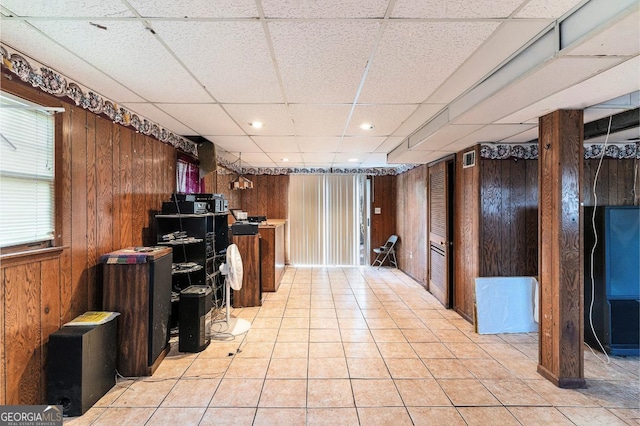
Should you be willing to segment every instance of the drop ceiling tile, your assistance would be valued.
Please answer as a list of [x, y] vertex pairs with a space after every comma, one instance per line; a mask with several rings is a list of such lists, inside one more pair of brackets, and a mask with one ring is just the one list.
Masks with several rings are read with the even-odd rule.
[[397, 0], [397, 1], [392, 13], [392, 17], [404, 18], [505, 18], [510, 16], [524, 0], [449, 0], [445, 1], [439, 0]]
[[[406, 120], [416, 110], [416, 105], [364, 105], [358, 104], [355, 108], [345, 135], [354, 136], [388, 136], [396, 130], [399, 124]], [[364, 130], [360, 128], [360, 125], [366, 123], [373, 124], [374, 128], [370, 130]]]
[[444, 157], [451, 154], [453, 152], [445, 151], [408, 151], [395, 155], [389, 155], [387, 161], [389, 165], [408, 164], [426, 164]]
[[[293, 163], [303, 163], [303, 158], [301, 153], [287, 151], [285, 152], [267, 152], [267, 153], [273, 162], [279, 165], [279, 167], [292, 167], [288, 164]], [[284, 161], [285, 158], [289, 161]]]
[[289, 106], [289, 110], [294, 123], [295, 130], [295, 134], [301, 136], [338, 136], [342, 135], [347, 122], [351, 105], [311, 105], [293, 104]]
[[181, 18], [185, 17], [194, 18], [258, 18], [258, 13], [255, 0], [197, 0], [165, 2], [154, 0], [128, 0], [131, 5], [144, 17], [176, 17]]
[[342, 163], [353, 166], [357, 164], [362, 162], [365, 157], [368, 157], [369, 154], [365, 153], [359, 153], [361, 154], [353, 153], [347, 153], [342, 152], [342, 153], [335, 153], [334, 163]]
[[119, 0], [85, 0], [69, 2], [65, 1], [37, 0], [2, 0], [2, 6], [19, 16], [54, 17], [132, 17], [133, 15], [123, 3]]
[[517, 12], [515, 16], [518, 18], [551, 18], [555, 19], [560, 17], [569, 11], [575, 6], [582, 2], [584, 0], [556, 0], [552, 1], [546, 0], [530, 0], [521, 10]]
[[302, 152], [302, 156], [306, 164], [307, 163], [314, 163], [318, 164], [327, 163], [332, 163], [334, 158], [335, 154], [331, 152]]
[[404, 139], [403, 137], [389, 137], [377, 148], [376, 152], [381, 153], [387, 153], [389, 152], [398, 146]]
[[[372, 64], [359, 99], [360, 103], [422, 103], [487, 39], [498, 26], [499, 22], [493, 21], [471, 22], [466, 21], [452, 22], [389, 21]], [[411, 78], [401, 78], [408, 75]]]
[[378, 147], [385, 141], [385, 137], [344, 137], [342, 141], [337, 150], [337, 152], [348, 153], [370, 153], [375, 152]]
[[153, 25], [156, 32], [176, 54], [185, 65], [218, 101], [224, 103], [283, 103], [283, 98], [262, 25], [259, 21], [205, 22], [154, 22]]
[[[285, 105], [281, 104], [224, 104], [223, 107], [228, 113], [240, 126], [247, 134], [252, 135], [285, 136], [294, 134], [294, 130], [292, 122], [288, 115]], [[263, 123], [263, 127], [259, 128], [254, 128], [248, 123], [258, 121]]]
[[122, 105], [140, 116], [159, 124], [177, 134], [182, 135], [194, 135], [196, 134], [195, 130], [190, 128], [173, 117], [155, 106], [155, 105], [148, 103], [125, 103]]
[[276, 165], [267, 154], [259, 152], [242, 152], [242, 166], [246, 168], [249, 164], [254, 167], [273, 167]]
[[388, 0], [369, 0], [365, 2], [361, 0], [337, 0], [311, 1], [279, 0], [262, 0], [264, 13], [267, 18], [302, 18], [317, 19], [340, 18], [379, 18], [384, 17], [388, 4]]
[[[600, 73], [593, 72], [594, 76], [550, 95], [497, 121], [499, 123], [509, 123], [532, 122], [536, 123], [539, 117], [558, 109], [583, 109], [637, 90], [640, 86], [640, 57], [635, 57]], [[535, 84], [529, 84], [527, 90], [535, 93], [537, 89]], [[578, 64], [572, 63], [564, 67], [575, 66], [581, 68]], [[586, 60], [573, 58], [573, 60]]]
[[380, 25], [377, 21], [273, 21], [268, 23], [276, 59], [279, 67], [288, 101], [294, 103], [351, 103], [354, 99]]
[[66, 77], [78, 83], [99, 94], [119, 103], [130, 102], [139, 102], [144, 99], [91, 65], [56, 44], [51, 43], [49, 39], [29, 25], [20, 21], [2, 21], [2, 42], [14, 48], [23, 54], [62, 74]]
[[387, 162], [387, 153], [372, 153], [367, 156], [362, 163], [365, 167], [388, 167], [389, 165]]
[[637, 55], [640, 51], [640, 13], [638, 11], [629, 15], [621, 21], [610, 27], [574, 48], [568, 48], [566, 53], [577, 56], [622, 55], [632, 56]]
[[446, 147], [450, 144], [460, 139], [481, 128], [481, 125], [447, 125], [427, 138], [425, 140], [411, 148], [414, 152], [428, 150], [426, 151], [440, 150]]
[[247, 136], [205, 136], [205, 137], [223, 150], [230, 154], [228, 156], [238, 157], [238, 153], [242, 153], [244, 159], [245, 153], [258, 153], [263, 151]]
[[340, 144], [342, 138], [335, 136], [337, 137], [312, 137], [314, 136], [307, 137], [301, 136], [297, 136], [295, 139], [300, 152], [305, 152], [309, 153], [316, 152], [320, 153], [323, 152], [335, 152]]
[[243, 135], [244, 133], [227, 115], [218, 104], [156, 104], [159, 108], [202, 135]]
[[404, 120], [395, 130], [392, 135], [396, 137], [405, 137], [412, 133], [436, 115], [441, 109], [447, 105], [444, 104], [421, 104], [415, 109], [413, 113]]
[[499, 142], [503, 143], [526, 143], [538, 138], [538, 130], [537, 125], [536, 127], [521, 133], [504, 139]]
[[494, 142], [498, 142], [507, 138], [512, 137], [528, 130], [534, 129], [538, 126], [534, 124], [504, 124], [500, 125], [491, 125], [483, 127], [468, 135], [463, 137], [452, 143], [446, 146], [446, 148], [455, 151], [459, 151], [463, 149], [479, 143]]
[[90, 25], [88, 21], [35, 21], [34, 25], [63, 46], [83, 59], [93, 64], [103, 72], [149, 101], [158, 102], [166, 101], [175, 102], [196, 102], [211, 101], [210, 97], [184, 70], [149, 31], [140, 22], [104, 21], [95, 21], [99, 24], [106, 26], [108, 30], [103, 30]]
[[253, 136], [252, 138], [259, 147], [265, 152], [271, 153], [274, 152], [289, 152], [293, 153], [298, 152], [298, 147], [295, 138], [291, 136]]

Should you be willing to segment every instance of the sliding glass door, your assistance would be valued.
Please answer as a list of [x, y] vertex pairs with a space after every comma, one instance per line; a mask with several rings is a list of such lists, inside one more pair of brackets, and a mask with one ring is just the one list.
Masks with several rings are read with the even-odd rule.
[[364, 199], [364, 185], [366, 178], [360, 175], [328, 174], [324, 175], [291, 175], [289, 190], [289, 211], [290, 263], [296, 265], [360, 265], [361, 245], [365, 237], [363, 231], [362, 203]]

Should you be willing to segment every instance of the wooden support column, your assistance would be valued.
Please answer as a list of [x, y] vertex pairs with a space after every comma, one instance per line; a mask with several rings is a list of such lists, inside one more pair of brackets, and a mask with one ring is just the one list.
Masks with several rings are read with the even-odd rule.
[[580, 192], [583, 169], [583, 110], [559, 110], [541, 117], [539, 121], [539, 282], [540, 286], [539, 359], [538, 372], [557, 386], [564, 388], [579, 388], [585, 386], [583, 356], [583, 272]]

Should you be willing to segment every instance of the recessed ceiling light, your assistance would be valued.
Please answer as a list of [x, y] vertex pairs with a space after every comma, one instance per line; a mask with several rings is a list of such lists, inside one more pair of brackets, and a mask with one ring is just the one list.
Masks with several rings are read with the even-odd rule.
[[375, 127], [372, 124], [368, 123], [362, 123], [360, 126], [361, 129], [366, 130], [371, 130]]
[[290, 160], [287, 158], [282, 158], [281, 161], [283, 162], [287, 162]]
[[356, 158], [352, 158], [347, 160], [350, 162], [356, 162], [359, 160]]
[[259, 121], [253, 121], [255, 122], [250, 122], [249, 125], [255, 128], [259, 128], [263, 127], [263, 123]]

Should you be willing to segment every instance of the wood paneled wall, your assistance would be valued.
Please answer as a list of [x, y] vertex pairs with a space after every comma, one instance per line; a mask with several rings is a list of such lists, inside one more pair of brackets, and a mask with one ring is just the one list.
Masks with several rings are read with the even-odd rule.
[[[597, 205], [640, 205], [640, 159], [624, 159], [620, 160], [616, 159], [605, 158], [602, 163], [596, 187]], [[593, 195], [593, 185], [599, 160], [589, 159], [584, 162], [584, 171], [582, 185], [582, 198], [585, 206], [593, 206], [595, 201]]]
[[427, 236], [427, 175], [428, 169], [426, 165], [422, 165], [396, 177], [396, 201], [397, 205], [396, 216], [396, 227], [399, 238], [398, 255], [399, 268], [426, 287], [428, 283]]
[[[370, 244], [372, 249], [383, 245], [390, 235], [399, 233], [396, 223], [397, 217], [396, 188], [397, 179], [393, 176], [376, 176], [370, 178], [372, 190], [371, 201], [371, 213]], [[369, 263], [372, 263], [375, 258], [375, 254], [371, 250]], [[374, 214], [374, 208], [380, 208], [381, 214]]]
[[288, 219], [288, 201], [289, 179], [289, 175], [249, 175], [248, 178], [253, 182], [254, 186], [252, 190], [236, 191], [232, 191], [238, 193], [239, 191], [241, 209], [247, 212], [249, 216], [258, 215], [265, 215], [269, 218], [274, 219]]
[[54, 257], [34, 255], [2, 259], [0, 299], [0, 404], [41, 404], [45, 402], [45, 370], [47, 337], [61, 325], [87, 310], [101, 309], [101, 275], [98, 261], [102, 254], [127, 246], [154, 244], [154, 214], [175, 189], [176, 152], [173, 147], [124, 127], [29, 87], [10, 81], [3, 81], [2, 89], [45, 106], [65, 106], [66, 112], [56, 115], [56, 245], [62, 248]]

